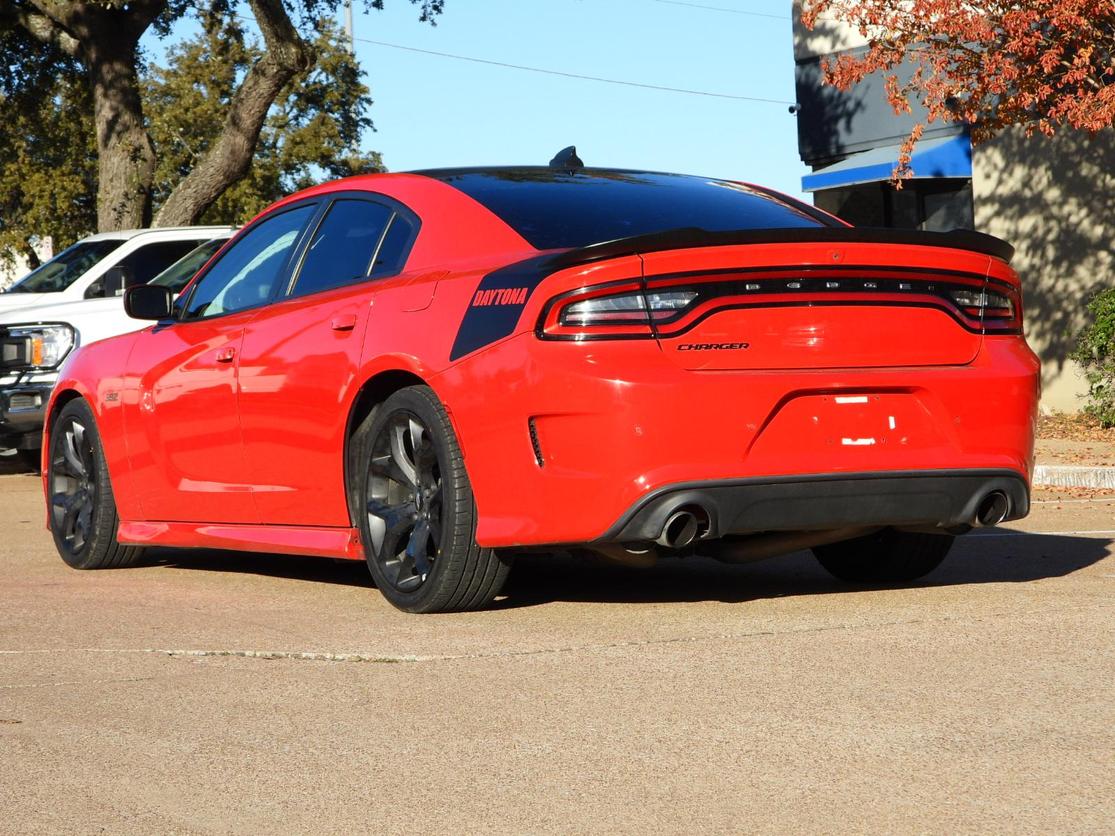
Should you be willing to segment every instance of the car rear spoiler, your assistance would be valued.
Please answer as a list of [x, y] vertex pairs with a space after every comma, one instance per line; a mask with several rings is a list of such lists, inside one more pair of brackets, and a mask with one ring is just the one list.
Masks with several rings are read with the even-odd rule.
[[938, 232], [862, 227], [818, 227], [725, 231], [711, 231], [695, 227], [686, 227], [609, 241], [556, 253], [547, 260], [547, 267], [559, 269], [609, 258], [657, 251], [727, 245], [763, 244], [822, 243], [832, 244], [863, 243], [913, 245], [961, 249], [988, 255], [1009, 263], [1014, 254], [1014, 246], [993, 236], [969, 230]]

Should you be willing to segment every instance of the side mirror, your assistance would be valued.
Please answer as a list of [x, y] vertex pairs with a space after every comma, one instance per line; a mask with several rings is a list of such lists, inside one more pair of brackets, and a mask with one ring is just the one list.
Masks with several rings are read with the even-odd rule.
[[124, 307], [128, 316], [136, 319], [160, 321], [172, 318], [173, 312], [173, 295], [169, 288], [156, 285], [137, 285], [124, 290]]
[[110, 268], [106, 271], [102, 279], [103, 285], [102, 295], [106, 298], [121, 296], [127, 288], [134, 284], [134, 273], [129, 267], [118, 265]]

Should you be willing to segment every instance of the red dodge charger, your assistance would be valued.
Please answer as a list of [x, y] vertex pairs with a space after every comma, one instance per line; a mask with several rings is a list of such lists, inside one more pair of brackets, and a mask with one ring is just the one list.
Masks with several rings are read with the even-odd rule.
[[808, 548], [840, 579], [861, 583], [908, 582], [935, 569], [959, 533], [1027, 515], [1040, 366], [1023, 338], [1021, 293], [1008, 244], [986, 235], [855, 228], [794, 199], [749, 184], [673, 174], [585, 168], [569, 154], [546, 167], [452, 169], [350, 178], [302, 191], [268, 208], [219, 251], [177, 299], [156, 285], [131, 288], [125, 302], [131, 316], [154, 321], [147, 330], [87, 345], [68, 360], [49, 404], [43, 475], [50, 527], [63, 560], [80, 569], [133, 563], [145, 546], [210, 547], [364, 560], [388, 601], [411, 613], [472, 609], [491, 603], [507, 577], [512, 554], [583, 548], [635, 565], [695, 553], [737, 563]]

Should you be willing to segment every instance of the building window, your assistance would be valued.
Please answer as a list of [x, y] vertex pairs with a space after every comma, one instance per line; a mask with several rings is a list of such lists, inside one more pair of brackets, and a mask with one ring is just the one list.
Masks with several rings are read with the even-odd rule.
[[897, 190], [886, 181], [816, 191], [813, 196], [817, 206], [857, 226], [944, 231], [975, 228], [971, 180], [935, 178], [931, 179], [906, 181], [901, 190]]

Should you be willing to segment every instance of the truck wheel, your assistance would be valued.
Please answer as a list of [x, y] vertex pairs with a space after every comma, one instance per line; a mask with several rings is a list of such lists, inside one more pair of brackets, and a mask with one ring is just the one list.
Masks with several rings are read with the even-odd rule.
[[475, 543], [476, 507], [460, 450], [446, 411], [430, 387], [414, 386], [397, 391], [368, 417], [353, 436], [358, 478], [353, 480], [358, 523], [370, 572], [383, 595], [397, 608], [412, 613], [452, 612], [479, 609], [490, 603], [499, 592], [509, 572], [510, 559]]
[[142, 553], [143, 548], [120, 545], [116, 540], [119, 520], [103, 451], [91, 409], [83, 399], [77, 399], [65, 404], [51, 430], [47, 479], [51, 529], [56, 546], [63, 560], [71, 567], [81, 569], [119, 568], [133, 564]]
[[884, 529], [873, 534], [851, 540], [815, 547], [811, 550], [822, 566], [835, 577], [852, 583], [898, 583], [914, 581], [928, 574], [938, 567], [947, 555], [955, 538], [950, 535], [923, 533], [902, 532], [891, 529]]

